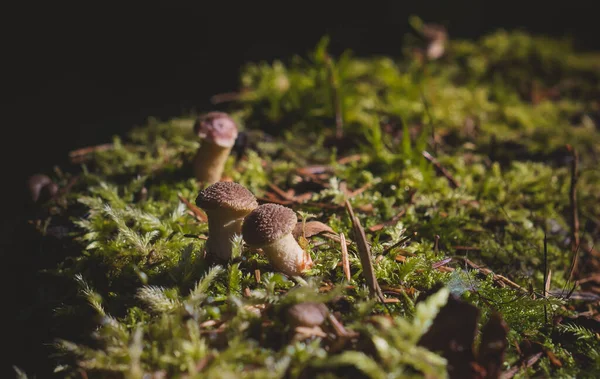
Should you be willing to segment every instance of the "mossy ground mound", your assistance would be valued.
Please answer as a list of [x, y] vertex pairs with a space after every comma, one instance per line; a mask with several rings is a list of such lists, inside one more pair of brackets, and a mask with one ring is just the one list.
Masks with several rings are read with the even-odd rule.
[[[219, 106], [237, 120], [244, 133], [227, 164], [224, 177], [247, 186], [262, 202], [279, 202], [299, 212], [301, 221], [319, 221], [334, 230], [298, 239], [316, 263], [304, 278], [289, 278], [273, 271], [265, 257], [236, 240], [234, 261], [225, 266], [209, 266], [202, 257], [208, 224], [198, 220], [184, 200], [193, 201], [200, 189], [191, 174], [191, 160], [199, 144], [192, 132], [193, 116], [162, 122], [152, 121], [108, 145], [73, 154], [74, 167], [50, 174], [62, 190], [32, 218], [32, 224], [43, 237], [44, 262], [34, 313], [43, 314], [57, 376], [118, 377], [409, 377], [480, 376], [494, 372], [494, 363], [509, 374], [520, 376], [600, 376], [599, 255], [593, 245], [600, 235], [600, 129], [600, 55], [573, 51], [568, 42], [500, 31], [474, 42], [448, 40], [443, 57], [428, 61], [415, 36], [407, 37], [402, 58], [358, 58], [348, 52], [334, 59], [327, 54], [327, 38], [307, 57], [284, 62], [249, 64], [242, 71], [240, 92]], [[296, 338], [283, 317], [287, 306], [302, 301], [324, 302], [334, 318]], [[344, 199], [348, 199], [370, 242], [373, 269], [387, 302], [370, 297]], [[348, 238], [349, 281], [346, 276], [339, 233]], [[580, 227], [573, 228], [573, 197]], [[466, 349], [461, 354], [449, 344]]]

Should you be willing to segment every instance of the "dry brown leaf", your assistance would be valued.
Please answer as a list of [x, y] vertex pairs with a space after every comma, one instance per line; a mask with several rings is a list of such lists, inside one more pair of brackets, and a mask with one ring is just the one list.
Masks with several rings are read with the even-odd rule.
[[302, 222], [298, 222], [292, 232], [293, 236], [297, 239], [301, 237], [309, 238], [315, 235], [326, 232], [331, 233], [335, 233], [332, 228], [325, 224], [321, 222], [317, 221], [307, 221], [304, 226], [304, 234], [303, 231], [303, 227]]

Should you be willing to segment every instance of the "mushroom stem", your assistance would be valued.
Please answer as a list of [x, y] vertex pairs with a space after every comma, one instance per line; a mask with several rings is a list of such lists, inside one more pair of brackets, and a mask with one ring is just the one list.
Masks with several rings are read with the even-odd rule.
[[232, 254], [232, 240], [235, 234], [242, 235], [241, 229], [243, 219], [243, 215], [237, 217], [227, 212], [217, 211], [219, 212], [207, 212], [209, 231], [209, 237], [206, 243], [206, 251], [207, 255], [221, 261], [228, 261]]
[[198, 149], [194, 159], [194, 172], [197, 180], [206, 184], [212, 184], [220, 181], [226, 162], [232, 148], [220, 146], [207, 140], [204, 140]]
[[313, 262], [309, 254], [301, 248], [290, 232], [289, 234], [269, 244], [261, 246], [263, 250], [276, 270], [280, 271], [288, 275], [297, 276], [307, 269], [311, 267]]

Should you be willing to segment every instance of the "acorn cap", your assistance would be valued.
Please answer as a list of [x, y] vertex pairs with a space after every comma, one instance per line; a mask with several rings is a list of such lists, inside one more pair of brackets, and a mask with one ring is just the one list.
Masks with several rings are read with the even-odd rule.
[[290, 325], [295, 326], [303, 326], [308, 327], [319, 326], [324, 322], [328, 312], [327, 308], [323, 303], [305, 302], [293, 305], [287, 309], [287, 318]]
[[246, 214], [258, 206], [256, 198], [250, 191], [240, 184], [233, 182], [217, 182], [207, 187], [199, 193], [196, 199], [196, 205], [206, 211], [220, 209], [224, 209]]
[[242, 228], [243, 237], [248, 245], [259, 247], [263, 245], [271, 243], [292, 232], [297, 222], [297, 216], [293, 210], [284, 206], [276, 204], [268, 203], [259, 206], [246, 216]]
[[235, 143], [238, 133], [238, 127], [234, 120], [225, 112], [218, 112], [210, 112], [200, 116], [194, 124], [194, 131], [197, 136], [222, 147], [232, 147]]

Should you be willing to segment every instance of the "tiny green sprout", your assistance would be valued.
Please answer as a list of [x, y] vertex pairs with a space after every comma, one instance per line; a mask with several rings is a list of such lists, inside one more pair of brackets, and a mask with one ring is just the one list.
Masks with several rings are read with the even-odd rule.
[[232, 253], [231, 257], [234, 259], [240, 257], [242, 253], [243, 247], [243, 238], [241, 234], [234, 234], [231, 240], [232, 249]]
[[306, 235], [305, 234], [305, 229], [306, 221], [310, 218], [315, 218], [318, 216], [317, 215], [312, 213], [301, 211], [303, 210], [299, 210], [295, 212], [301, 217], [302, 227], [302, 236]]

